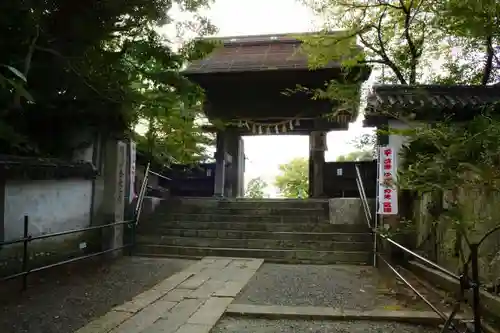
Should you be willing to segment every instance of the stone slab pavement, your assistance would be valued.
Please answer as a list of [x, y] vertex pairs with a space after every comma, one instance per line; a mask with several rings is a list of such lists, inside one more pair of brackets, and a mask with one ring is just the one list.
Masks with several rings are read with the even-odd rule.
[[208, 333], [217, 322], [237, 295], [253, 276], [262, 264], [264, 260], [258, 259], [206, 257], [197, 263], [159, 283], [151, 289], [138, 295], [128, 302], [114, 308], [108, 313], [76, 331], [76, 333]]

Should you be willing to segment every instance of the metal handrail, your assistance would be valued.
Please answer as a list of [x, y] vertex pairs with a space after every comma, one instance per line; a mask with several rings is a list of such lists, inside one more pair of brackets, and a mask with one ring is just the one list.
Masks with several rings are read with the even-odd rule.
[[422, 261], [426, 264], [437, 270], [442, 273], [458, 281], [460, 281], [461, 277], [444, 268], [424, 257], [408, 249], [385, 235], [379, 234], [379, 236], [388, 242], [395, 246], [414, 257]]
[[21, 272], [12, 275], [0, 277], [0, 282], [2, 282], [22, 277], [22, 289], [27, 290], [27, 279], [30, 274], [63, 265], [94, 257], [127, 248], [131, 248], [133, 244], [125, 244], [121, 246], [85, 255], [80, 256], [66, 260], [43, 266], [34, 268], [29, 268], [29, 244], [34, 241], [84, 232], [96, 230], [100, 230], [120, 225], [133, 225], [135, 221], [133, 220], [128, 220], [111, 223], [97, 226], [93, 226], [48, 234], [33, 236], [29, 233], [29, 217], [25, 215], [24, 220], [23, 236], [22, 238], [10, 241], [0, 242], [0, 246], [7, 246], [19, 243], [23, 243], [23, 255], [21, 265]]
[[143, 203], [147, 192], [148, 186], [149, 175], [151, 174], [164, 179], [167, 180], [171, 181], [172, 179], [170, 178], [150, 170], [150, 163], [148, 163], [146, 167], [146, 169], [144, 173], [144, 178], [142, 182], [136, 205], [136, 207], [134, 213], [135, 221], [135, 225], [138, 225], [141, 214], [142, 213]]
[[134, 214], [135, 221], [135, 225], [138, 225], [139, 219], [142, 211], [143, 203], [147, 190], [148, 178], [150, 171], [150, 163], [148, 163], [146, 167], [146, 169], [144, 173], [144, 177], [140, 190]]
[[363, 186], [362, 182], [360, 182], [357, 178], [356, 180], [357, 186], [360, 193], [360, 197], [362, 204], [366, 220], [367, 224], [370, 229], [373, 229], [371, 224], [372, 218], [371, 213], [369, 209], [369, 206], [367, 198], [364, 196], [363, 195], [362, 191], [360, 190]]
[[[59, 232], [34, 236], [30, 235], [28, 228], [28, 216], [24, 216], [24, 226], [23, 237], [19, 239], [0, 242], [0, 246], [7, 246], [22, 243], [23, 247], [22, 271], [12, 275], [0, 277], [0, 282], [6, 281], [22, 277], [22, 287], [24, 291], [27, 287], [27, 278], [30, 274], [63, 265], [98, 256], [127, 248], [132, 249], [135, 244], [135, 227], [138, 223], [147, 189], [148, 177], [150, 173], [167, 179], [169, 178], [150, 171], [150, 164], [148, 163], [145, 171], [145, 175], [143, 180], [134, 212], [134, 219], [122, 221], [96, 226], [92, 226], [79, 229], [75, 229]], [[33, 268], [29, 268], [28, 246], [32, 241], [45, 239], [96, 230], [100, 230], [120, 225], [129, 225], [132, 229], [132, 242], [113, 248], [81, 256], [39, 267]]]
[[163, 175], [160, 174], [152, 171], [150, 170], [149, 169], [149, 173], [161, 178], [163, 178], [163, 179], [171, 181], [172, 179]]
[[87, 227], [79, 229], [74, 229], [66, 231], [59, 232], [47, 234], [44, 234], [36, 236], [31, 236], [25, 237], [10, 241], [0, 242], [0, 246], [5, 246], [20, 243], [27, 241], [31, 241], [44, 239], [61, 236], [90, 231], [102, 229], [108, 227], [129, 224], [134, 222], [134, 220], [123, 220], [125, 221], [116, 222], [102, 225]]
[[358, 190], [360, 193], [360, 197], [362, 204], [363, 210], [367, 224], [370, 229], [373, 229], [371, 223], [371, 219], [369, 209], [367, 206], [367, 199], [365, 202], [365, 198], [362, 196], [360, 188], [363, 186], [359, 181], [360, 180], [356, 179], [356, 183], [358, 188]]
[[371, 211], [370, 211], [366, 193], [364, 187], [363, 181], [361, 175], [358, 164], [355, 164], [356, 176], [358, 177], [356, 178], [361, 198], [364, 205], [366, 209], [367, 217], [368, 217], [370, 221], [368, 221], [369, 225], [371, 225], [372, 216]]
[[[444, 274], [456, 280], [460, 281], [460, 275], [455, 274], [431, 261], [424, 257], [408, 249], [402, 245], [393, 240], [387, 236], [379, 233], [378, 230], [373, 230], [375, 235], [378, 236], [407, 253]], [[366, 195], [366, 192], [364, 191], [363, 182], [359, 169], [358, 165], [355, 165], [357, 176], [357, 181], [361, 199], [364, 207], [369, 208], [369, 206]], [[371, 217], [371, 213], [367, 208], [367, 222], [370, 226], [370, 220], [368, 220], [368, 217]]]
[[[372, 228], [372, 223], [373, 219], [368, 201], [364, 187], [363, 180], [361, 176], [361, 173], [359, 169], [359, 165], [355, 163], [356, 177], [356, 181], [357, 185], [364, 211], [367, 224], [369, 228], [373, 233], [373, 266], [376, 267], [377, 265], [377, 249], [378, 245], [377, 242], [377, 225], [375, 224]], [[375, 222], [376, 223], [376, 219]]]
[[[422, 256], [412, 251], [393, 240], [389, 236], [382, 234], [378, 231], [377, 225], [372, 229], [374, 236], [374, 266], [376, 266], [376, 259], [378, 258], [389, 267], [390, 270], [419, 297], [435, 312], [446, 322], [440, 332], [444, 332], [451, 328], [457, 332], [459, 331], [453, 321], [464, 298], [464, 290], [473, 288], [474, 298], [473, 306], [474, 312], [474, 319], [475, 333], [481, 332], [481, 322], [479, 312], [479, 288], [477, 268], [477, 253], [478, 243], [471, 247], [471, 253], [476, 254], [470, 256], [468, 261], [464, 265], [464, 270], [462, 275], [457, 275]], [[428, 300], [398, 272], [396, 268], [393, 266], [378, 252], [376, 243], [379, 236], [390, 244], [409, 254], [413, 257], [423, 262], [427, 265], [446, 275], [460, 282], [461, 289], [460, 294], [457, 299], [457, 303], [450, 315], [446, 315], [436, 307]], [[355, 165], [356, 173], [356, 181], [363, 206], [367, 222], [370, 227], [372, 218], [360, 171], [358, 165]], [[468, 269], [469, 261], [473, 263], [472, 282], [468, 277]], [[482, 240], [491, 234], [496, 231], [500, 231], [500, 226], [487, 233]], [[377, 224], [377, 212], [375, 215], [375, 224]], [[473, 256], [473, 260], [469, 259]]]

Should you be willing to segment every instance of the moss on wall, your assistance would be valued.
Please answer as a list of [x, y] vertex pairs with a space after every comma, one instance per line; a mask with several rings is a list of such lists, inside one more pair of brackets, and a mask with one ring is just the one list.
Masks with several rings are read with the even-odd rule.
[[[449, 215], [442, 215], [436, 220], [432, 215], [432, 208], [439, 199], [428, 192], [415, 202], [415, 216], [417, 247], [430, 259], [447, 268], [456, 272], [461, 272], [463, 259], [461, 251], [466, 258], [469, 254], [469, 249], [465, 239], [457, 232], [458, 226]], [[474, 189], [461, 188], [454, 191], [445, 193], [443, 197], [444, 209], [450, 208], [450, 202], [456, 201], [454, 207], [458, 207], [457, 218], [461, 220], [461, 226], [465, 229], [468, 240], [472, 243], [479, 241], [482, 236], [500, 223], [500, 195]], [[487, 238], [480, 247], [480, 276], [483, 284], [487, 287], [492, 287], [500, 284], [500, 230]]]

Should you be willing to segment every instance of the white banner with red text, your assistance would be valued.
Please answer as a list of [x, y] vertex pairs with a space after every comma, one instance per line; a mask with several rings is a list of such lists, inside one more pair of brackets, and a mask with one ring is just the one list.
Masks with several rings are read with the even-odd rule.
[[398, 193], [395, 182], [397, 174], [397, 153], [391, 146], [383, 146], [379, 148], [379, 152], [378, 189], [378, 214], [383, 215], [394, 215], [398, 214]]

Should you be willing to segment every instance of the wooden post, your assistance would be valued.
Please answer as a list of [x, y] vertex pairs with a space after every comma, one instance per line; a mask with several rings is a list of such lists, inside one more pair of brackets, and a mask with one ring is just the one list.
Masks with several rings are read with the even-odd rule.
[[225, 181], [225, 153], [226, 155], [225, 147], [226, 149], [225, 140], [225, 133], [221, 131], [217, 131], [216, 147], [216, 151], [215, 155], [216, 161], [215, 175], [214, 192], [214, 197], [224, 197]]
[[242, 158], [241, 160], [242, 146], [241, 144], [242, 140], [241, 135], [235, 131], [226, 132], [226, 146], [227, 152], [230, 157], [228, 162], [230, 162], [230, 167], [226, 169], [226, 181], [230, 184], [226, 184], [226, 188], [229, 190], [227, 196], [232, 197], [237, 197], [242, 196], [241, 191], [242, 181], [242, 174], [241, 170], [243, 169]]
[[324, 156], [326, 148], [326, 132], [322, 131], [314, 131], [310, 133], [309, 174], [309, 196], [313, 198], [319, 198], [324, 196], [324, 170], [325, 158]]

